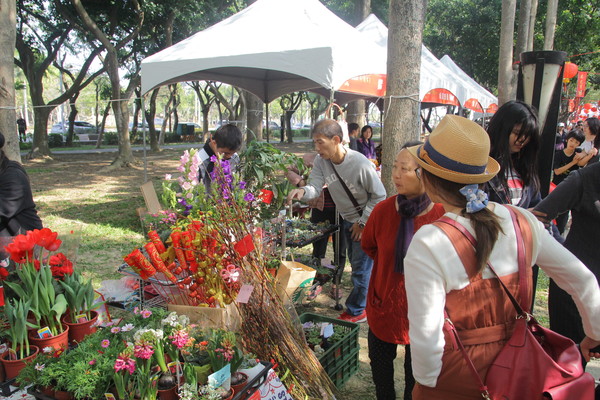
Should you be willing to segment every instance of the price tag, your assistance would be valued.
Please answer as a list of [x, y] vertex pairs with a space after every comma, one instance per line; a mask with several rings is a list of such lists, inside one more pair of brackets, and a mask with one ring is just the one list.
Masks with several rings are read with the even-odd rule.
[[208, 376], [208, 383], [212, 388], [216, 388], [222, 386], [225, 381], [231, 377], [231, 372], [230, 368], [232, 367], [228, 364], [220, 370], [215, 372]]
[[240, 289], [240, 290], [237, 296], [236, 301], [239, 303], [248, 303], [250, 297], [253, 291], [254, 286], [244, 284]]

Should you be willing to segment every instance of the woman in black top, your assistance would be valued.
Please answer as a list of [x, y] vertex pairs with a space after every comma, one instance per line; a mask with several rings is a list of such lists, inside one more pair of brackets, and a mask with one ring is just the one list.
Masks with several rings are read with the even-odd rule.
[[[555, 151], [553, 166], [553, 177], [552, 181], [555, 185], [559, 185], [572, 171], [579, 169], [578, 163], [584, 155], [578, 148], [584, 140], [584, 135], [582, 131], [578, 129], [573, 129], [568, 134], [566, 140], [566, 147], [562, 150]], [[569, 212], [567, 212], [559, 215], [556, 219], [556, 225], [559, 232], [562, 236], [568, 220]]]
[[42, 222], [37, 213], [33, 199], [29, 179], [25, 170], [18, 162], [9, 160], [4, 153], [3, 148], [5, 141], [4, 136], [0, 132], [0, 236], [15, 236], [34, 229], [42, 229]]

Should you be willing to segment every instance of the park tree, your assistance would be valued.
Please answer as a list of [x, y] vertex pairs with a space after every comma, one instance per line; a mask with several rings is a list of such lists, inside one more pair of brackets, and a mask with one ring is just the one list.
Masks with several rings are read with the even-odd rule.
[[[102, 45], [94, 45], [84, 48], [72, 32], [71, 26], [60, 14], [53, 4], [42, 0], [21, 0], [17, 2], [16, 43], [17, 56], [13, 61], [23, 72], [27, 81], [34, 114], [34, 127], [33, 144], [30, 157], [50, 155], [47, 132], [49, 116], [53, 109], [72, 98], [78, 92], [88, 85], [104, 71], [102, 67], [90, 73], [93, 61], [98, 57], [103, 49]], [[72, 74], [69, 87], [55, 98], [46, 101], [43, 79], [49, 72], [51, 68], [64, 68], [57, 62], [59, 51], [79, 55], [83, 62], [78, 71]]]
[[305, 92], [301, 91], [299, 92], [295, 92], [281, 96], [279, 99], [280, 106], [283, 111], [283, 116], [282, 121], [283, 123], [281, 127], [284, 131], [284, 134], [288, 143], [293, 143], [293, 134], [292, 130], [291, 121], [293, 115], [297, 110], [301, 104], [304, 99]]
[[386, 97], [384, 108], [386, 110], [382, 144], [382, 165], [387, 166], [382, 169], [382, 180], [389, 196], [396, 193], [392, 178], [392, 171], [388, 166], [393, 165], [395, 157], [404, 142], [418, 138], [419, 126], [419, 94], [422, 34], [424, 25], [427, 0], [391, 0], [389, 12], [387, 75]]
[[111, 165], [115, 167], [130, 166], [134, 161], [130, 140], [128, 126], [129, 117], [128, 102], [139, 82], [139, 75], [130, 79], [126, 88], [122, 90], [120, 73], [119, 69], [124, 59], [132, 53], [126, 48], [138, 34], [144, 19], [144, 13], [138, 0], [133, 0], [125, 3], [116, 1], [96, 2], [83, 4], [81, 0], [70, 0], [71, 9], [65, 0], [54, 0], [57, 7], [61, 7], [61, 12], [81, 34], [91, 35], [90, 42], [100, 42], [105, 50], [104, 65], [111, 84], [111, 99], [119, 140], [118, 155]]
[[[203, 141], [208, 140], [209, 124], [208, 118], [211, 106], [215, 100], [215, 96], [211, 90], [210, 91], [209, 83], [205, 81], [194, 81], [189, 83], [193, 89], [200, 104], [200, 109], [202, 116], [202, 123]], [[212, 83], [216, 85], [216, 83]]]
[[14, 69], [12, 60], [14, 51], [16, 31], [16, 11], [15, 0], [0, 0], [0, 131], [5, 137], [6, 142], [3, 149], [8, 157], [13, 160], [21, 161], [19, 146], [19, 140], [16, 127], [15, 96], [15, 92]]

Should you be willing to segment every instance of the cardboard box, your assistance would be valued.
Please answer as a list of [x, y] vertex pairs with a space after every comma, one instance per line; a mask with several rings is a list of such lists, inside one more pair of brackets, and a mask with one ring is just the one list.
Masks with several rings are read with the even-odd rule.
[[281, 299], [285, 301], [286, 295], [294, 302], [301, 300], [306, 294], [309, 288], [312, 286], [314, 278], [316, 274], [316, 270], [310, 267], [295, 261], [282, 261], [276, 276], [276, 292]]
[[232, 331], [238, 331], [241, 325], [241, 319], [237, 307], [233, 303], [223, 308], [215, 308], [195, 306], [171, 304], [167, 304], [167, 309], [170, 311], [174, 311], [179, 314], [186, 315], [190, 318], [190, 322], [198, 325], [202, 328], [220, 328]]

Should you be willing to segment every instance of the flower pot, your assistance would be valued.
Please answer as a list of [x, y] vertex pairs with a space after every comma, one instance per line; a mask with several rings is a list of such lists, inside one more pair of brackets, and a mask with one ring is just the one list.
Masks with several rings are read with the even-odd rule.
[[57, 350], [67, 350], [69, 343], [69, 328], [67, 325], [63, 325], [64, 331], [55, 336], [50, 337], [46, 338], [39, 338], [37, 331], [30, 331], [28, 335], [30, 344], [34, 345], [43, 350], [43, 349], [47, 347], [51, 347]]
[[234, 389], [235, 393], [238, 393], [244, 389], [248, 382], [248, 375], [242, 372], [234, 372], [236, 373], [232, 374], [232, 380], [234, 375], [241, 375], [242, 379], [236, 385], [232, 384], [230, 387]]
[[72, 400], [74, 399], [73, 395], [69, 392], [60, 390], [56, 390], [54, 396], [55, 399], [58, 400]]
[[30, 344], [29, 351], [29, 355], [21, 359], [16, 360], [12, 360], [8, 359], [9, 351], [4, 352], [0, 359], [4, 367], [5, 372], [6, 376], [6, 380], [10, 380], [17, 377], [22, 369], [25, 367], [26, 363], [31, 362], [37, 355], [39, 351], [38, 347]]
[[229, 396], [225, 397], [222, 397], [222, 400], [231, 400], [235, 394], [237, 392], [232, 388], [230, 388], [230, 392]]
[[178, 391], [178, 386], [176, 385], [172, 387], [173, 388], [163, 390], [159, 389], [158, 392], [158, 397], [156, 397], [160, 400], [177, 400], [178, 398], [178, 394], [177, 389]]
[[65, 324], [69, 326], [69, 343], [73, 345], [82, 341], [86, 336], [96, 332], [97, 328], [95, 325], [98, 318], [98, 313], [95, 311], [91, 311], [92, 318], [87, 321], [79, 323], [75, 322], [76, 323], [71, 322], [70, 315], [67, 315], [62, 318], [62, 320]]
[[39, 392], [49, 397], [55, 398], [55, 390], [50, 386], [39, 387]]

